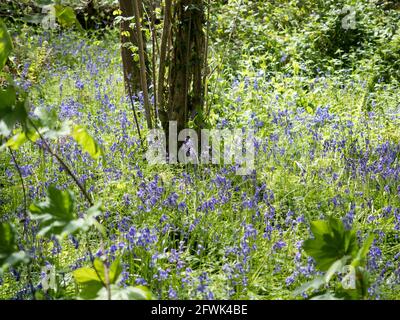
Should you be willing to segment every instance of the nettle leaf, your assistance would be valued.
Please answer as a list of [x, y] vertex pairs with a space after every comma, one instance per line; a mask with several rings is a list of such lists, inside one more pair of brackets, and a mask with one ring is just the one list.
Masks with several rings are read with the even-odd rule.
[[39, 235], [46, 236], [53, 235], [62, 236], [73, 234], [81, 230], [86, 231], [92, 226], [98, 224], [96, 219], [101, 213], [101, 203], [99, 203], [89, 209], [88, 213], [82, 218], [76, 218], [74, 211], [75, 209], [75, 198], [73, 193], [68, 190], [63, 191], [58, 189], [53, 186], [49, 186], [48, 193], [45, 201], [40, 203], [35, 203], [30, 206], [30, 210], [32, 219], [39, 221], [40, 228]]
[[82, 148], [85, 151], [94, 159], [97, 159], [104, 154], [101, 148], [91, 135], [90, 135], [84, 127], [80, 126], [75, 126], [72, 132], [72, 136], [76, 141]]
[[355, 232], [352, 230], [345, 230], [343, 223], [339, 220], [331, 218], [327, 221], [315, 221], [311, 222], [311, 230], [315, 239], [309, 239], [304, 242], [303, 247], [307, 254], [311, 256], [316, 262], [317, 268], [323, 271], [327, 271], [331, 266], [332, 264], [346, 256], [354, 258], [358, 250], [358, 246]]
[[0, 70], [1, 72], [6, 63], [9, 56], [13, 49], [12, 39], [11, 38], [3, 21], [0, 20]]
[[8, 267], [16, 265], [20, 263], [26, 263], [30, 260], [24, 251], [18, 251], [16, 240], [16, 236], [15, 231], [12, 225], [7, 223], [1, 223], [0, 226], [0, 273], [4, 272]]

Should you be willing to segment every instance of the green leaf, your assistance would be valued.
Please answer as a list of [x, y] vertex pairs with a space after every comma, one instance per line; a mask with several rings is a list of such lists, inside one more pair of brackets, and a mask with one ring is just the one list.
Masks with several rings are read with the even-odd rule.
[[109, 274], [110, 283], [112, 284], [116, 283], [118, 279], [122, 272], [122, 266], [119, 259], [116, 259], [111, 265], [110, 267]]
[[65, 227], [63, 231], [63, 233], [68, 234], [73, 234], [77, 232], [78, 230], [81, 231], [85, 231], [89, 230], [90, 227], [95, 226], [99, 231], [103, 233], [104, 232], [103, 228], [96, 219], [101, 213], [100, 207], [103, 206], [99, 203], [89, 208], [89, 209], [87, 213], [83, 218], [78, 218], [80, 219], [70, 221]]
[[30, 211], [33, 219], [39, 221], [40, 227], [39, 235], [46, 235], [53, 234], [58, 235], [62, 233], [64, 228], [75, 218], [73, 211], [75, 202], [74, 196], [72, 192], [68, 190], [63, 191], [58, 189], [51, 185], [48, 190], [46, 200], [40, 203], [35, 203], [30, 206]]
[[129, 292], [128, 294], [129, 300], [152, 300], [152, 294], [150, 290], [146, 287], [142, 286], [139, 286], [135, 287], [128, 287]]
[[67, 27], [71, 27], [75, 25], [78, 29], [82, 31], [83, 29], [76, 17], [75, 13], [73, 8], [69, 7], [65, 7], [61, 5], [56, 5], [54, 6], [56, 13], [56, 15], [57, 19], [61, 26]]
[[7, 141], [6, 146], [12, 148], [10, 149], [16, 150], [26, 142], [28, 141], [27, 137], [24, 132], [20, 132], [11, 138]]
[[[104, 261], [96, 258], [93, 262], [93, 268], [84, 267], [77, 270], [73, 273], [76, 283], [81, 287], [81, 291], [80, 295], [82, 298], [91, 299], [97, 298], [102, 295], [107, 300], [108, 293], [104, 286], [106, 282]], [[122, 271], [122, 267], [119, 259], [116, 259], [111, 265], [109, 269], [108, 279], [111, 286], [113, 286], [117, 281]], [[119, 287], [115, 286], [113, 287], [115, 290]]]
[[19, 123], [25, 127], [26, 127], [26, 122], [28, 115], [26, 107], [26, 101], [24, 100], [16, 101], [16, 92], [14, 87], [10, 85], [5, 89], [0, 89], [0, 135], [7, 136], [11, 133], [16, 123]]
[[374, 240], [374, 235], [372, 234], [367, 237], [362, 246], [358, 252], [356, 257], [353, 261], [351, 265], [355, 267], [364, 266], [365, 264], [367, 255]]
[[6, 146], [12, 148], [10, 149], [16, 150], [20, 148], [23, 144], [30, 140], [31, 141], [35, 142], [39, 137], [39, 135], [35, 132], [21, 132], [21, 131], [15, 135], [6, 142]]
[[334, 294], [330, 293], [324, 293], [326, 294], [316, 296], [310, 299], [311, 300], [343, 300], [343, 299], [336, 297]]
[[304, 284], [295, 290], [294, 290], [293, 294], [296, 296], [301, 294], [311, 289], [316, 290], [320, 289], [321, 286], [325, 285], [325, 281], [324, 277], [320, 276], [319, 276], [314, 279]]
[[9, 267], [16, 265], [20, 263], [26, 263], [30, 260], [24, 251], [17, 251], [16, 238], [15, 230], [11, 224], [5, 223], [1, 223], [0, 226], [0, 273]]
[[11, 254], [6, 260], [2, 267], [3, 270], [9, 267], [18, 265], [18, 264], [22, 263], [27, 264], [29, 261], [30, 260], [28, 255], [23, 251], [19, 251]]
[[[127, 288], [120, 287], [114, 284], [110, 286], [112, 300], [151, 300], [152, 296], [151, 292], [145, 287], [141, 286], [135, 287], [125, 287]], [[108, 293], [107, 289], [103, 287], [98, 293], [96, 300], [108, 300]]]
[[304, 241], [303, 247], [307, 254], [315, 259], [317, 268], [323, 271], [327, 271], [331, 266], [332, 264], [346, 256], [354, 258], [358, 250], [358, 246], [355, 232], [352, 230], [345, 230], [344, 226], [342, 221], [331, 218], [327, 221], [315, 221], [311, 222], [311, 228], [314, 238]]
[[4, 89], [0, 89], [0, 117], [2, 117], [4, 112], [11, 110], [11, 108], [15, 105], [16, 101], [16, 94], [15, 87], [11, 85], [9, 85]]
[[103, 285], [96, 272], [93, 268], [84, 267], [73, 271], [73, 275], [76, 282], [80, 287], [80, 297], [84, 299], [92, 299], [96, 298], [98, 293], [103, 287]]
[[72, 133], [72, 136], [80, 146], [81, 146], [84, 151], [88, 152], [90, 156], [94, 159], [97, 159], [104, 154], [101, 148], [95, 140], [91, 136], [84, 127], [80, 126], [75, 126]]
[[51, 128], [54, 128], [57, 123], [58, 119], [57, 110], [54, 108], [50, 110], [42, 106], [38, 106], [34, 111], [34, 115], [38, 117], [40, 121], [40, 126]]
[[315, 238], [316, 237], [322, 237], [326, 234], [329, 233], [330, 230], [328, 221], [320, 220], [316, 221], [312, 221], [310, 225], [310, 228]]
[[103, 261], [99, 259], [95, 259], [93, 263], [94, 269], [100, 277], [101, 280], [104, 284], [105, 282], [105, 270], [104, 263]]
[[[6, 223], [2, 223], [1, 225], [0, 223], [0, 257], [11, 254], [16, 250], [15, 237], [15, 232], [11, 224]], [[1, 264], [2, 260], [0, 260]]]
[[60, 122], [58, 118], [58, 114], [56, 109], [49, 110], [44, 107], [39, 107], [35, 109], [34, 114], [38, 119], [33, 120], [37, 127], [41, 128], [40, 131], [44, 138], [51, 139], [56, 139], [60, 137], [64, 137], [71, 134], [72, 121], [66, 121]]
[[60, 236], [62, 237], [69, 234], [74, 234], [79, 231], [87, 231], [92, 226], [98, 224], [96, 217], [101, 214], [101, 203], [96, 204], [89, 209], [87, 214], [82, 218], [76, 218], [74, 213], [75, 205], [75, 198], [73, 193], [68, 190], [63, 191], [59, 190], [53, 186], [49, 186], [48, 193], [45, 201], [40, 203], [35, 203], [30, 206], [31, 218], [39, 221], [40, 228], [39, 235], [45, 236], [54, 235]]
[[346, 256], [334, 262], [330, 267], [326, 273], [324, 277], [326, 283], [328, 283], [335, 274], [341, 272], [341, 271], [346, 264], [350, 257], [348, 256]]
[[0, 20], [0, 71], [2, 71], [6, 63], [9, 56], [13, 49], [12, 40], [3, 21]]
[[83, 268], [78, 269], [73, 272], [73, 277], [74, 275], [75, 280], [78, 284], [83, 285], [93, 281], [102, 283], [101, 282], [95, 270], [91, 268], [87, 267], [83, 267]]

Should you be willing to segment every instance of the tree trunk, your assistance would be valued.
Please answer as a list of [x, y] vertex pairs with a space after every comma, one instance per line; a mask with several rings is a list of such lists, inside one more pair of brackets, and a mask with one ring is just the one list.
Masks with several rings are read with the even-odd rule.
[[[130, 27], [133, 21], [132, 19], [128, 20], [123, 20], [121, 23], [121, 55], [123, 64], [124, 80], [127, 93], [129, 92], [128, 85], [130, 86], [131, 92], [136, 93], [143, 90], [140, 79], [140, 65], [138, 55], [139, 40], [135, 29]], [[134, 0], [119, 0], [120, 9], [124, 18], [131, 18], [135, 16], [134, 4]], [[145, 57], [145, 61], [147, 73], [147, 84], [149, 85], [151, 81], [149, 71], [149, 61], [145, 46], [144, 45]], [[142, 8], [139, 8], [141, 18], [143, 15]], [[136, 48], [136, 52], [132, 52], [132, 48]], [[145, 37], [143, 31], [143, 38]]]
[[[125, 86], [128, 93], [128, 86], [130, 86], [132, 92], [136, 93], [141, 90], [140, 81], [140, 69], [139, 62], [134, 60], [133, 55], [131, 48], [133, 46], [137, 48], [138, 41], [135, 30], [130, 27], [132, 20], [122, 20], [121, 25], [121, 54], [123, 65]], [[120, 9], [124, 18], [133, 17], [134, 15], [133, 0], [119, 0]]]
[[[176, 22], [173, 27], [172, 32], [172, 56], [169, 67], [169, 87], [168, 98], [165, 107], [165, 111], [168, 115], [168, 120], [177, 121], [178, 131], [188, 127], [188, 121], [194, 120], [195, 129], [200, 129], [203, 125], [204, 87], [203, 81], [205, 61], [205, 35], [203, 27], [205, 23], [204, 5], [203, 0], [178, 0], [174, 6], [174, 15]], [[163, 127], [168, 129], [168, 122], [164, 121]]]

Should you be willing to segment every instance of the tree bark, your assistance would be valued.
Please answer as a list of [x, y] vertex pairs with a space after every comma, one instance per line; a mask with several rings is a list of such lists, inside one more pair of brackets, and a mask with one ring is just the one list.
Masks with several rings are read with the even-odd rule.
[[[127, 86], [130, 85], [132, 93], [136, 94], [140, 91], [143, 91], [140, 78], [140, 62], [139, 58], [135, 59], [134, 56], [138, 56], [139, 40], [136, 29], [130, 27], [134, 20], [130, 19], [121, 21], [121, 54], [124, 71], [124, 81], [127, 94], [129, 91]], [[120, 9], [124, 18], [131, 18], [135, 16], [134, 3], [135, 0], [119, 0]], [[148, 57], [145, 42], [143, 47], [147, 76], [147, 87], [151, 84], [150, 62]], [[141, 4], [139, 7], [140, 18], [143, 18], [143, 9]], [[142, 38], [145, 39], [145, 32], [142, 30]], [[131, 47], [136, 48], [136, 52], [132, 51]]]
[[177, 23], [174, 27], [172, 43], [173, 49], [172, 61], [170, 63], [170, 70], [171, 76], [169, 85], [168, 114], [168, 120], [173, 120], [177, 121], [178, 127], [178, 131], [187, 128], [189, 120], [194, 120], [195, 129], [202, 129], [204, 122], [203, 118], [204, 96], [204, 84], [203, 80], [205, 61], [205, 39], [204, 26], [205, 22], [204, 5], [203, 0], [179, 0], [175, 6], [175, 15]]
[[136, 29], [136, 33], [138, 36], [138, 43], [140, 66], [140, 76], [141, 86], [143, 93], [143, 97], [145, 110], [145, 114], [148, 128], [151, 129], [153, 128], [152, 121], [153, 116], [152, 115], [149, 97], [148, 92], [148, 88], [146, 64], [145, 49], [142, 32], [140, 8], [142, 3], [141, 0], [134, 0], [134, 9]]
[[[141, 90], [140, 79], [140, 70], [139, 61], [134, 61], [133, 53], [130, 47], [133, 46], [137, 48], [138, 44], [138, 40], [137, 35], [135, 30], [130, 27], [132, 20], [123, 20], [121, 23], [121, 55], [123, 64], [124, 74], [124, 79], [126, 90], [126, 92], [129, 92], [128, 87], [129, 85], [131, 90], [134, 94]], [[120, 9], [124, 18], [134, 17], [134, 9], [132, 0], [119, 0]]]

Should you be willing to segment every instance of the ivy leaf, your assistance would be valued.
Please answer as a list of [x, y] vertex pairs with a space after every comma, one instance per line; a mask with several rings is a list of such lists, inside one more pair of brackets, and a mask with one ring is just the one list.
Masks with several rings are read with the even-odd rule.
[[4, 270], [11, 266], [21, 263], [26, 263], [30, 260], [24, 251], [18, 251], [16, 243], [15, 231], [12, 225], [7, 223], [1, 223], [0, 226], [0, 273], [4, 272]]
[[94, 159], [97, 159], [104, 154], [101, 148], [91, 135], [90, 135], [84, 127], [80, 126], [75, 126], [72, 132], [72, 136], [76, 141], [82, 148], [85, 151]]
[[315, 221], [311, 222], [311, 228], [314, 238], [304, 241], [303, 247], [307, 254], [315, 259], [317, 268], [322, 271], [326, 271], [330, 268], [332, 264], [346, 256], [354, 258], [358, 250], [358, 246], [355, 233], [353, 230], [345, 230], [344, 226], [342, 221], [331, 218], [327, 221]]
[[9, 56], [13, 49], [12, 41], [10, 36], [4, 23], [0, 19], [0, 70], [1, 72], [3, 68], [6, 63]]

